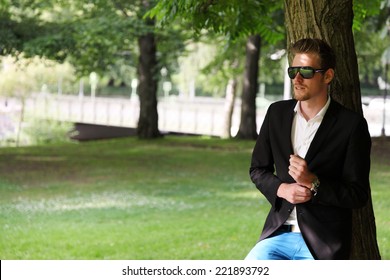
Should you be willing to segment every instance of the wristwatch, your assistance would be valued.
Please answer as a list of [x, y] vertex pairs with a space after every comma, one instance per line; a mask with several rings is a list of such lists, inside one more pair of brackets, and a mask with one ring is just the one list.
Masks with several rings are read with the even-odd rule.
[[311, 186], [312, 186], [310, 190], [313, 194], [315, 196], [317, 195], [318, 189], [320, 185], [320, 181], [319, 181], [318, 177], [316, 177], [311, 184]]

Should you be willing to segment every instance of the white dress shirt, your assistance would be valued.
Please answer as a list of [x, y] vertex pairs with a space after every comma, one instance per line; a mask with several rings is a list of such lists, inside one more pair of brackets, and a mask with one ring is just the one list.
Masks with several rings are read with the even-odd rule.
[[[300, 106], [301, 102], [298, 101], [294, 109], [295, 114], [292, 125], [291, 138], [294, 153], [302, 158], [305, 158], [306, 154], [315, 135], [318, 129], [329, 106], [330, 102], [330, 97], [328, 96], [327, 102], [322, 109], [318, 112], [316, 116], [311, 119], [307, 121], [302, 114]], [[296, 210], [295, 206], [285, 224], [292, 225], [296, 226], [299, 230], [297, 219]]]

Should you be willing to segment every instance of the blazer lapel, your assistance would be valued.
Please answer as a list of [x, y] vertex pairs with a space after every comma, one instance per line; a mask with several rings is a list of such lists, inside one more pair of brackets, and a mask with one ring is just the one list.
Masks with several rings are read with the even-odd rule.
[[331, 130], [335, 123], [337, 119], [336, 114], [337, 116], [337, 106], [335, 106], [335, 103], [332, 99], [331, 102], [327, 111], [314, 137], [306, 155], [305, 159], [308, 163], [312, 160], [319, 150], [329, 134], [330, 129]]
[[289, 156], [294, 153], [294, 150], [292, 145], [291, 136], [293, 119], [295, 114], [294, 109], [297, 102], [298, 101], [294, 100], [293, 101], [288, 109], [289, 113], [284, 115], [285, 116], [282, 123], [281, 131], [283, 135], [282, 136], [283, 138], [287, 138], [291, 140], [289, 141], [284, 141], [282, 142], [284, 146], [282, 151], [288, 151], [287, 155]]

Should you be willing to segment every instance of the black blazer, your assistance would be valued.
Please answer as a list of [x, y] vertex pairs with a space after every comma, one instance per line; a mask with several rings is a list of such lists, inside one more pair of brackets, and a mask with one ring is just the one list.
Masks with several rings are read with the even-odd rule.
[[[298, 223], [305, 241], [315, 259], [348, 259], [351, 247], [352, 231], [352, 209], [363, 207], [367, 203], [370, 191], [369, 180], [371, 140], [366, 120], [358, 114], [347, 109], [332, 99], [329, 107], [305, 157], [309, 170], [317, 175], [320, 181], [320, 186], [316, 195], [308, 202], [296, 205]], [[291, 140], [291, 132], [296, 100], [274, 102], [268, 109], [253, 151], [250, 170], [251, 180], [266, 198], [272, 206], [265, 222], [261, 235], [260, 240], [267, 238], [286, 221], [292, 210], [294, 205], [276, 195], [278, 188], [282, 182], [293, 183], [294, 179], [288, 174], [289, 158], [293, 151]]]

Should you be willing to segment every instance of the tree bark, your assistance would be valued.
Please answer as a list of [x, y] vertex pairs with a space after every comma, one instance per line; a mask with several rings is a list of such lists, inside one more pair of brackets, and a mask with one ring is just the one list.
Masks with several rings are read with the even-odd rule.
[[[330, 87], [330, 93], [333, 98], [345, 106], [363, 115], [361, 100], [360, 84], [358, 74], [358, 67], [352, 30], [353, 13], [352, 4], [353, 0], [285, 0], [285, 20], [287, 32], [287, 46], [300, 39], [310, 37], [323, 39], [329, 43], [335, 51], [337, 59], [336, 72], [335, 78]], [[371, 196], [365, 208], [353, 210], [353, 224], [352, 251], [349, 259], [381, 259], [376, 237], [376, 228]]]
[[[144, 139], [150, 139], [160, 137], [161, 135], [158, 129], [157, 93], [157, 87], [158, 83], [157, 76], [157, 69], [156, 46], [154, 33], [150, 32], [140, 36], [138, 39], [139, 48], [140, 52], [138, 70], [139, 83], [137, 92], [139, 93], [140, 103], [140, 111], [137, 130], [138, 137]], [[147, 25], [154, 26], [154, 21], [151, 19], [147, 19]]]
[[257, 135], [256, 116], [256, 98], [258, 86], [259, 60], [260, 55], [261, 41], [261, 37], [258, 35], [253, 35], [248, 38], [246, 45], [246, 62], [244, 74], [243, 93], [242, 92], [241, 118], [240, 123], [239, 130], [236, 137], [240, 139], [256, 139], [258, 134]]

